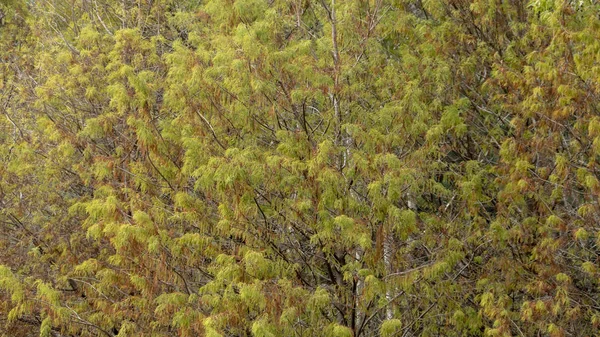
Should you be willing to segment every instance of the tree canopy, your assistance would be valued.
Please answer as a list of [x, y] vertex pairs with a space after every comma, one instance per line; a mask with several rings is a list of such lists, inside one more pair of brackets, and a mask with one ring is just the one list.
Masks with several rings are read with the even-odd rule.
[[600, 5], [595, 0], [284, 0], [3, 0], [0, 4], [0, 252], [0, 336], [254, 336], [392, 337], [397, 336], [593, 336], [600, 327]]

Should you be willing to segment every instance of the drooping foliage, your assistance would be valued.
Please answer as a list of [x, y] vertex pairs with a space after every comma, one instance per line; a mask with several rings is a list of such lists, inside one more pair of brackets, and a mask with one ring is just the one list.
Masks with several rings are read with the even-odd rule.
[[530, 1], [467, 0], [155, 0], [33, 1], [11, 0], [0, 3], [0, 291], [0, 331], [6, 336], [459, 336], [592, 336], [600, 326], [600, 205], [600, 5], [595, 1], [541, 0]]

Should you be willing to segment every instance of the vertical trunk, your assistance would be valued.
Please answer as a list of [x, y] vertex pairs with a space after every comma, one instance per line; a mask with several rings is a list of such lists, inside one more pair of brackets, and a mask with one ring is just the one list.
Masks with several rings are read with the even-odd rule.
[[[339, 89], [340, 56], [339, 53], [337, 39], [337, 28], [335, 4], [335, 0], [331, 0], [331, 7], [329, 10], [329, 14], [332, 27], [332, 54], [334, 65], [334, 85], [333, 90], [329, 94], [333, 107], [336, 121], [337, 123], [335, 131], [335, 141], [336, 145], [340, 145], [342, 137], [341, 133], [342, 117], [340, 109], [340, 104], [338, 95]], [[346, 158], [346, 152], [343, 155], [343, 163], [340, 167], [344, 166]]]
[[[363, 318], [363, 314], [359, 307], [360, 303], [360, 297], [363, 286], [363, 282], [359, 275], [356, 281], [356, 286], [354, 290], [354, 302], [353, 304], [355, 309], [354, 312], [354, 318], [353, 322], [354, 322], [353, 326], [355, 333], [360, 326], [362, 322]], [[358, 262], [362, 260], [362, 253], [360, 249], [355, 250], [355, 258]]]
[[[391, 231], [389, 230], [384, 230], [383, 249], [383, 256], [386, 276], [392, 273], [392, 267], [393, 245], [393, 239]], [[394, 296], [393, 291], [389, 283], [386, 288], [386, 293], [385, 295], [387, 304], [385, 316], [387, 320], [393, 319], [393, 304], [391, 303]]]

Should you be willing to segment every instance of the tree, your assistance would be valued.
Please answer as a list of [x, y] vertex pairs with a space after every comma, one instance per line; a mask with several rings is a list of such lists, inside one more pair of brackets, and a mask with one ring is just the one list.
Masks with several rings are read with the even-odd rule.
[[0, 323], [11, 336], [43, 335], [112, 336], [426, 336], [591, 335], [600, 323], [597, 257], [598, 180], [596, 166], [598, 128], [598, 5], [592, 2], [546, 1], [493, 1], [332, 0], [88, 1], [73, 3], [57, 0], [3, 3], [0, 47], [3, 60], [0, 97], [5, 119], [0, 122], [0, 263]]

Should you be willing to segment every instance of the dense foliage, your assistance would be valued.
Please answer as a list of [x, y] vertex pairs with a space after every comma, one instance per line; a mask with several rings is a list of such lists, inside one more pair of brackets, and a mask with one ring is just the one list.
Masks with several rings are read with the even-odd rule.
[[588, 0], [284, 0], [3, 0], [0, 4], [0, 330], [2, 336], [331, 336], [593, 336], [600, 323], [600, 3]]

